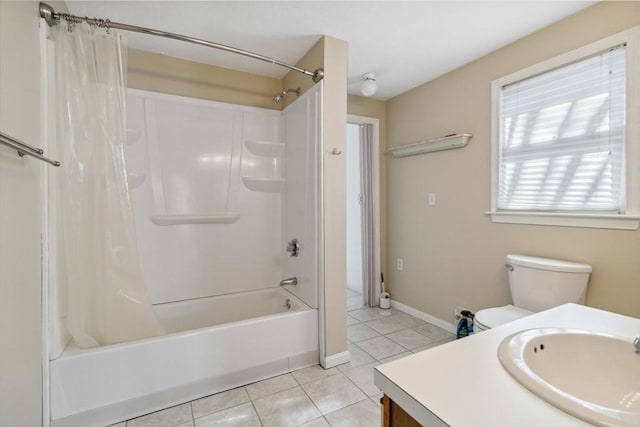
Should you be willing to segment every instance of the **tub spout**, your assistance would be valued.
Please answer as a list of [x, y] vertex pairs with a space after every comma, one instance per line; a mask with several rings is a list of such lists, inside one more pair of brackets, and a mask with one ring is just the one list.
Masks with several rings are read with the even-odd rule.
[[297, 285], [297, 277], [291, 277], [280, 281], [280, 286], [289, 285]]

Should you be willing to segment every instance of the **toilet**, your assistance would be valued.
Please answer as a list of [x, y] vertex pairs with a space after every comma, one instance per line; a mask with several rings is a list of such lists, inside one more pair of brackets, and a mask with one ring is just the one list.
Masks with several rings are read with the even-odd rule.
[[565, 303], [573, 303], [584, 304], [588, 279], [592, 269], [591, 265], [579, 263], [521, 255], [507, 255], [506, 262], [510, 290], [514, 304], [480, 310], [475, 314], [474, 323], [475, 332], [486, 330]]

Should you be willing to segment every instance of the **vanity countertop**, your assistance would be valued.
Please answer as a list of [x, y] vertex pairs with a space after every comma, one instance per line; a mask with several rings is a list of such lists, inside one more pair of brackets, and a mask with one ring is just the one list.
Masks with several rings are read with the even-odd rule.
[[565, 304], [463, 339], [440, 346], [378, 366], [374, 371], [374, 382], [382, 391], [425, 427], [469, 427], [556, 426], [569, 427], [590, 425], [552, 406], [528, 391], [505, 371], [496, 355], [501, 340], [514, 333], [528, 329], [546, 327], [575, 328], [610, 334], [629, 339], [629, 350], [633, 351], [631, 340], [640, 333], [640, 319], [625, 316], [575, 304]]

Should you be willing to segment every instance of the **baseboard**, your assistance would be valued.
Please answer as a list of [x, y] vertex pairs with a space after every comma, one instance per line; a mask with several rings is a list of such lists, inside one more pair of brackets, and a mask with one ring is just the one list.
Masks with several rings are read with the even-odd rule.
[[456, 325], [445, 321], [423, 312], [402, 303], [396, 301], [392, 299], [391, 302], [391, 306], [403, 312], [430, 323], [448, 331], [455, 334], [456, 332]]
[[346, 363], [350, 362], [350, 355], [348, 351], [347, 351], [325, 357], [321, 357], [321, 364], [323, 368], [328, 369]]

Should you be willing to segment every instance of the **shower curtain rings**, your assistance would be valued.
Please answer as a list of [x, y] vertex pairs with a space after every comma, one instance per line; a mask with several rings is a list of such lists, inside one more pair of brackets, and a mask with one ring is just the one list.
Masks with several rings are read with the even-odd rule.
[[56, 19], [59, 20], [65, 20], [67, 25], [67, 31], [72, 32], [76, 24], [84, 22], [88, 23], [91, 26], [105, 29], [107, 34], [110, 34], [111, 26], [111, 22], [109, 19], [93, 18], [89, 18], [87, 15], [83, 18], [68, 14], [61, 13]]
[[75, 24], [73, 20], [68, 17], [63, 15], [63, 18], [66, 20], [67, 24], [67, 31], [70, 33], [72, 33]]
[[[324, 72], [321, 68], [312, 71], [252, 52], [226, 45], [183, 35], [171, 33], [150, 28], [136, 26], [94, 18], [80, 18], [73, 15], [58, 13], [49, 5], [45, 3], [40, 3], [39, 9], [40, 17], [44, 18], [49, 27], [56, 25], [61, 18], [78, 22], [86, 21], [106, 28], [108, 33], [111, 28], [168, 38], [209, 47], [241, 55], [287, 68], [313, 78], [315, 84], [324, 78]], [[68, 30], [73, 31], [73, 25], [68, 23]]]
[[[75, 26], [75, 24], [80, 23], [84, 20], [83, 19], [69, 14], [60, 14], [60, 18], [58, 19], [62, 19], [66, 21], [67, 25], [67, 31], [72, 33]], [[85, 16], [85, 20], [87, 19]]]
[[98, 27], [103, 28], [105, 29], [107, 34], [110, 34], [111, 25], [111, 21], [108, 19], [93, 18], [93, 20]]

